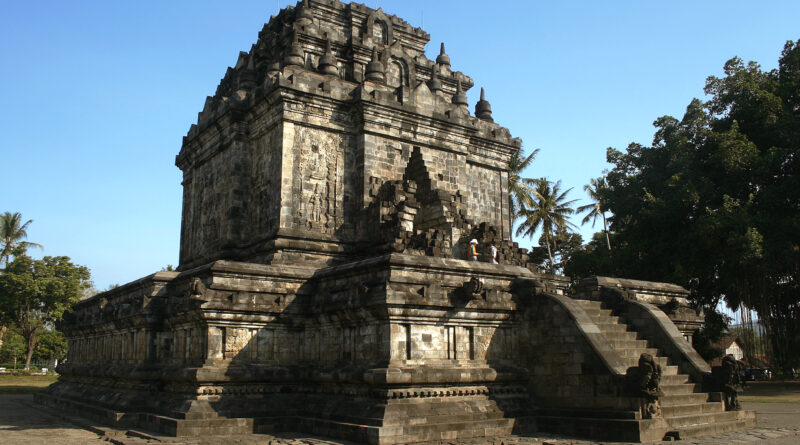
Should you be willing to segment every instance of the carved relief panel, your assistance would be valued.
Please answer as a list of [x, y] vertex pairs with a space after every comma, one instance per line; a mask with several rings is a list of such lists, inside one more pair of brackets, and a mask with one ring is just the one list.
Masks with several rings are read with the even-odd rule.
[[341, 226], [343, 185], [344, 142], [341, 135], [303, 127], [296, 132], [294, 143], [293, 199], [295, 227], [331, 233]]

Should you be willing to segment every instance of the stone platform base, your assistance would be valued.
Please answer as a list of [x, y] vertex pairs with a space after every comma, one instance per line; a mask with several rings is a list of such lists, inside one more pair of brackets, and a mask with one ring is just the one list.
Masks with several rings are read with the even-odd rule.
[[141, 429], [175, 437], [197, 437], [211, 435], [232, 435], [258, 433], [265, 434], [299, 431], [326, 437], [334, 437], [363, 443], [378, 444], [395, 444], [442, 440], [457, 440], [511, 435], [535, 430], [535, 423], [529, 418], [512, 419], [504, 417], [495, 402], [484, 396], [452, 397], [447, 399], [425, 398], [387, 401], [381, 406], [385, 418], [367, 417], [345, 416], [334, 408], [336, 404], [329, 404], [329, 410], [310, 401], [309, 405], [315, 405], [326, 418], [304, 415], [281, 401], [267, 399], [242, 401], [241, 407], [262, 403], [273, 405], [264, 407], [265, 412], [279, 412], [285, 407], [286, 416], [226, 417], [210, 411], [187, 413], [183, 418], [139, 412], [122, 412], [45, 393], [35, 394], [35, 402], [65, 412], [73, 412], [115, 428], [128, 428]]

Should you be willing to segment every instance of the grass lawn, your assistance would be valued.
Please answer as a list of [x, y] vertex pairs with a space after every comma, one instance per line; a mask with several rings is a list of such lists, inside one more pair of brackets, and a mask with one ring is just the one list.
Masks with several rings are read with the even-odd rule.
[[57, 376], [53, 375], [43, 376], [24, 376], [0, 375], [0, 394], [16, 394], [23, 393], [27, 394], [37, 392], [53, 383], [57, 380]]
[[792, 381], [775, 381], [749, 382], [743, 392], [740, 393], [739, 400], [743, 402], [768, 403], [800, 403], [800, 381], [796, 380]]

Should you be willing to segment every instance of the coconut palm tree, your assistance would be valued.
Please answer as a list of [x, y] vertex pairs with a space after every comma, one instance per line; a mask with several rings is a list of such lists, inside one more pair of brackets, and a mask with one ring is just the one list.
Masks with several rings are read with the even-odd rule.
[[529, 206], [532, 202], [534, 192], [533, 188], [535, 181], [534, 179], [521, 177], [522, 173], [532, 162], [538, 153], [540, 149], [535, 149], [527, 156], [522, 155], [522, 149], [514, 153], [509, 161], [508, 187], [509, 199], [509, 208], [512, 219], [512, 223], [520, 217], [519, 211], [523, 203]]
[[593, 228], [598, 216], [602, 218], [605, 235], [609, 252], [612, 250], [607, 226], [607, 221], [605, 214], [607, 207], [602, 195], [603, 190], [608, 187], [604, 177], [600, 177], [595, 179], [590, 179], [590, 184], [587, 184], [583, 187], [593, 202], [577, 208], [577, 213], [589, 212], [582, 220], [581, 224], [585, 224], [591, 220]]
[[519, 213], [524, 219], [515, 232], [517, 236], [523, 235], [532, 238], [539, 227], [541, 227], [545, 239], [551, 267], [554, 263], [551, 246], [555, 232], [560, 229], [565, 230], [573, 230], [576, 226], [568, 220], [568, 216], [574, 213], [572, 206], [576, 200], [567, 200], [567, 195], [572, 189], [561, 192], [561, 180], [554, 183], [544, 178], [535, 179], [533, 189], [534, 193], [532, 203], [529, 205], [522, 203]]
[[8, 264], [10, 256], [16, 252], [14, 251], [24, 250], [30, 247], [34, 247], [43, 248], [40, 244], [31, 242], [23, 241], [27, 236], [26, 229], [33, 220], [27, 220], [24, 224], [20, 224], [22, 220], [19, 212], [12, 213], [6, 211], [0, 218], [0, 242], [2, 242], [2, 250], [0, 253], [0, 265], [4, 264]]

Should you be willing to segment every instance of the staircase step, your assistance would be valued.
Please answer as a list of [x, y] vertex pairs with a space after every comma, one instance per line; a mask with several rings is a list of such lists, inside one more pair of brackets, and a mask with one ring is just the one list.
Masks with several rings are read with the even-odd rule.
[[612, 309], [607, 309], [592, 307], [583, 307], [584, 311], [592, 318], [600, 318], [600, 319], [608, 317], [612, 317]]
[[662, 406], [682, 405], [704, 403], [708, 401], [708, 393], [691, 393], [689, 394], [668, 394], [659, 398]]
[[651, 420], [631, 419], [616, 419], [581, 417], [536, 416], [538, 431], [568, 435], [574, 437], [590, 437], [596, 440], [608, 440], [630, 442], [641, 442], [641, 424]]
[[662, 379], [664, 375], [665, 376], [671, 376], [678, 375], [678, 366], [668, 365], [666, 366], [662, 365]]
[[671, 417], [667, 417], [666, 419], [671, 429], [682, 429], [689, 426], [729, 422], [738, 420], [739, 413], [735, 411], [729, 411], [727, 412], [722, 412], [698, 414]]
[[722, 402], [704, 402], [706, 403], [673, 405], [662, 405], [662, 415], [666, 418], [714, 413], [724, 412], [724, 408]]
[[717, 435], [740, 430], [750, 427], [745, 420], [737, 420], [735, 421], [723, 422], [710, 424], [696, 425], [689, 426], [678, 429], [677, 431], [666, 434], [673, 437], [677, 440], [684, 440], [695, 437], [711, 435]]
[[637, 340], [637, 333], [629, 331], [610, 331], [608, 332], [602, 332], [603, 336], [608, 340]]
[[700, 385], [692, 383], [684, 383], [672, 384], [666, 383], [663, 377], [660, 386], [661, 390], [667, 395], [680, 395], [696, 393], [700, 393]]
[[583, 307], [583, 309], [590, 317], [595, 318], [595, 317], [599, 318], [612, 317], [612, 309], [603, 309], [599, 307]]
[[597, 309], [601, 309], [602, 306], [602, 302], [594, 300], [577, 299], [573, 300], [575, 301], [579, 304], [585, 309], [590, 308]]
[[[646, 350], [617, 350], [620, 356], [621, 356], [628, 366], [638, 366], [638, 360], [642, 352], [649, 352]], [[655, 356], [654, 357], [655, 362], [662, 366], [662, 371], [668, 366], [668, 358]], [[627, 352], [621, 352], [623, 351], [629, 351]]]
[[637, 420], [638, 411], [626, 410], [601, 410], [581, 408], [535, 408], [532, 413], [538, 417], [579, 418], [613, 419], [630, 420]]
[[666, 358], [657, 356], [658, 350], [654, 348], [622, 348], [617, 350], [621, 357], [636, 358], [638, 364], [638, 359], [642, 353], [647, 353], [653, 356], [657, 363], [662, 364], [660, 358], [666, 360]]
[[691, 383], [688, 375], [684, 374], [677, 374], [675, 375], [662, 375], [661, 382], [661, 386], [670, 385], [693, 384]]
[[674, 431], [667, 432], [667, 435], [679, 440], [706, 435], [715, 435], [744, 429], [756, 426], [756, 415], [754, 411], [734, 411], [732, 412], [726, 412], [724, 416], [714, 416], [717, 421], [715, 422], [697, 423], [679, 427], [673, 427], [670, 419], [667, 419]]
[[[481, 420], [457, 423], [426, 423], [415, 425], [394, 426], [382, 427], [382, 439], [386, 438], [387, 443], [403, 443], [408, 442], [408, 438], [412, 437], [417, 441], [426, 441], [453, 440], [487, 436], [501, 436], [511, 434], [514, 424], [513, 419], [500, 418], [500, 419]], [[405, 439], [398, 442], [397, 438]]]
[[600, 323], [596, 322], [595, 323], [603, 334], [607, 333], [616, 332], [628, 332], [628, 326], [624, 324], [605, 322]]
[[627, 340], [609, 339], [608, 341], [614, 349], [640, 349], [647, 348], [648, 344], [647, 340]]
[[612, 315], [605, 316], [599, 315], [591, 316], [590, 314], [590, 318], [598, 325], [603, 324], [609, 324], [625, 326], [627, 331], [627, 325], [621, 322], [618, 316], [610, 316]]

